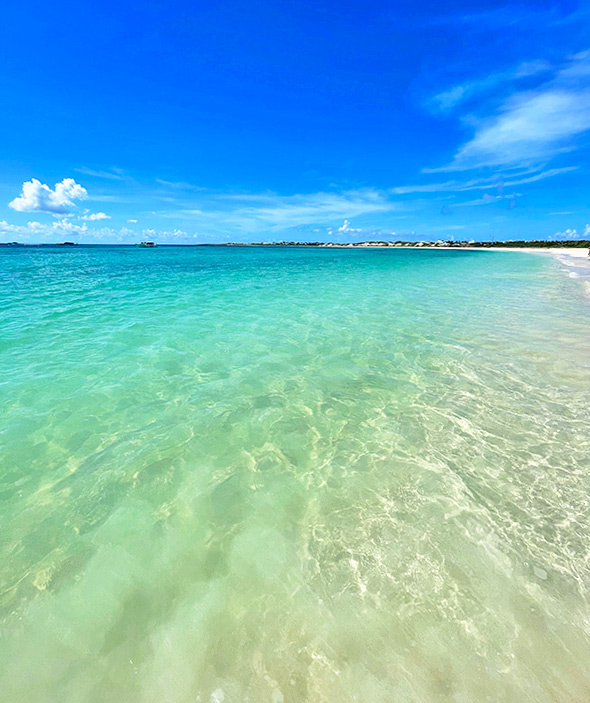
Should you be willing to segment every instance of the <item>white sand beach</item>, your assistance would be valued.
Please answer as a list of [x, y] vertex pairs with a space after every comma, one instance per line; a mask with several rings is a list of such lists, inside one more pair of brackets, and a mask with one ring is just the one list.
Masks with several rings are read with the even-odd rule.
[[[519, 252], [539, 254], [548, 254], [559, 257], [563, 256], [575, 260], [579, 266], [580, 260], [589, 260], [587, 248], [568, 248], [564, 247], [546, 248], [532, 248], [522, 247], [518, 248], [504, 247], [491, 247], [487, 248], [483, 247], [477, 247], [477, 250], [507, 251], [510, 252]], [[469, 249], [473, 249], [476, 247], [469, 247]]]
[[[579, 264], [580, 260], [589, 260], [588, 249], [584, 247], [577, 248], [555, 247], [550, 248], [532, 247], [504, 247], [500, 246], [484, 247], [467, 246], [465, 247], [453, 247], [452, 251], [495, 251], [516, 252], [551, 255], [558, 256], [565, 256], [574, 259]], [[412, 248], [429, 249], [440, 249], [445, 247], [427, 246], [411, 247]]]
[[[578, 267], [582, 266], [590, 269], [590, 259], [587, 248], [568, 248], [564, 247], [546, 248], [531, 248], [523, 247], [519, 248], [501, 247], [492, 247], [488, 250], [496, 251], [519, 252], [537, 254], [551, 255], [559, 259], [563, 264]], [[476, 248], [481, 251], [487, 248]]]

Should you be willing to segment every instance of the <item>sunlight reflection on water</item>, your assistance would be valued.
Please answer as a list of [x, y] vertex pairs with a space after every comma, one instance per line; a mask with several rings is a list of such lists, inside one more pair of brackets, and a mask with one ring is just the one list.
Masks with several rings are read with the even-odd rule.
[[590, 324], [580, 282], [564, 277], [553, 260], [524, 254], [295, 250], [79, 248], [75, 251], [33, 249], [2, 255], [2, 325], [1, 514], [0, 605], [2, 678], [11, 701], [241, 702], [366, 701], [585, 701], [590, 698], [588, 593], [589, 523]]

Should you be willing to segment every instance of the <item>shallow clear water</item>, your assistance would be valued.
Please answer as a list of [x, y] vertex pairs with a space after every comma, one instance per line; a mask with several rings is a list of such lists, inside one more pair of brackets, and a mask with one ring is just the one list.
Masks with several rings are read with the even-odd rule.
[[0, 249], [0, 394], [0, 668], [4, 699], [11, 702], [134, 703], [465, 702], [581, 702], [590, 700], [590, 522], [590, 308], [581, 283], [564, 275], [553, 258], [519, 253], [297, 249], [155, 248]]

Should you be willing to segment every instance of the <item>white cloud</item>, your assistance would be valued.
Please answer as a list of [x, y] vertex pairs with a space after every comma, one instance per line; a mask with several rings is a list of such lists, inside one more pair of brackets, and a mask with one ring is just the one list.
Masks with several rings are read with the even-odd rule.
[[23, 212], [44, 212], [56, 215], [68, 214], [74, 206], [74, 200], [84, 200], [88, 195], [86, 189], [70, 178], [67, 178], [56, 184], [53, 190], [48, 186], [36, 179], [23, 183], [21, 195], [13, 200], [8, 204], [12, 209]]
[[[343, 234], [353, 234], [363, 232], [363, 229], [351, 228], [349, 220], [345, 219], [343, 225], [338, 228], [336, 232]], [[331, 229], [329, 233], [332, 233]]]
[[553, 237], [555, 239], [570, 240], [579, 238], [577, 230], [569, 228], [562, 232], [556, 232]]
[[116, 229], [105, 226], [97, 228], [89, 227], [85, 222], [81, 224], [76, 223], [67, 218], [62, 218], [51, 223], [43, 224], [36, 222], [30, 222], [26, 225], [16, 225], [0, 220], [0, 240], [9, 241], [15, 239], [27, 241], [44, 242], [58, 241], [65, 238], [70, 239], [80, 238], [85, 241], [132, 243], [147, 239], [154, 240], [159, 243], [175, 243], [197, 238], [198, 234], [185, 231], [178, 228], [164, 230], [156, 229], [144, 229], [140, 234], [126, 227]]
[[41, 237], [50, 237], [53, 235], [75, 235], [86, 234], [89, 230], [85, 223], [80, 225], [72, 222], [68, 218], [63, 218], [50, 224], [42, 224], [36, 221], [32, 221], [24, 225], [18, 225], [10, 224], [5, 221], [0, 221], [0, 235], [18, 235], [25, 239], [29, 239], [33, 235], [37, 240]]
[[96, 213], [87, 213], [79, 218], [83, 220], [96, 221], [108, 219], [111, 219], [111, 217], [103, 212], [98, 212]]
[[485, 166], [509, 166], [538, 163], [575, 148], [574, 139], [590, 130], [590, 52], [584, 52], [577, 55], [549, 81], [534, 90], [516, 93], [503, 103], [495, 115], [483, 119], [468, 115], [464, 117], [464, 122], [477, 125], [474, 136], [458, 150], [452, 162], [447, 166], [429, 171], [443, 171], [462, 170]]
[[27, 225], [16, 225], [10, 224], [6, 221], [0, 221], [0, 234], [23, 234], [27, 235], [44, 229], [44, 226], [40, 223], [35, 221], [27, 223]]
[[590, 239], [590, 224], [586, 224], [583, 232], [579, 233], [575, 228], [569, 228], [564, 231], [557, 232], [549, 239], [564, 240]]
[[85, 233], [89, 230], [86, 224], [78, 225], [73, 223], [69, 220], [64, 218], [64, 219], [54, 222], [52, 226], [53, 232], [58, 234], [77, 235]]
[[128, 219], [127, 222], [130, 223], [136, 224], [139, 221], [136, 219]]
[[554, 90], [517, 96], [506, 106], [501, 114], [479, 129], [472, 140], [459, 150], [450, 168], [461, 170], [482, 165], [501, 165], [546, 159], [572, 148], [568, 139], [590, 130], [590, 90], [583, 92], [571, 92], [564, 90]]

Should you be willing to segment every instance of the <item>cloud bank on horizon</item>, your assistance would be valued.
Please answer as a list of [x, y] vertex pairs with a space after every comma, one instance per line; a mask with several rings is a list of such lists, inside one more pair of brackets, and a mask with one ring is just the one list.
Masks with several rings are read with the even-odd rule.
[[[508, 239], [588, 236], [587, 160], [590, 153], [590, 49], [584, 28], [590, 18], [586, 5], [540, 0], [518, 3], [456, 1], [449, 12], [433, 12], [431, 3], [417, 1], [411, 10], [375, 3], [341, 6], [326, 2], [296, 9], [264, 3], [243, 13], [242, 2], [231, 0], [226, 8], [207, 12], [173, 2], [139, 15], [125, 55], [114, 56], [111, 48], [124, 24], [124, 13], [116, 8], [89, 30], [82, 6], [64, 26], [61, 9], [50, 12], [43, 3], [34, 2], [48, 38], [34, 45], [20, 27], [22, 8], [10, 8], [0, 38], [6, 60], [0, 69], [6, 92], [14, 97], [14, 110], [0, 113], [0, 129], [14, 137], [6, 146], [0, 190], [0, 240], [53, 241], [65, 236], [91, 242], [132, 242], [149, 237], [162, 242], [267, 241], [283, 239], [445, 238]], [[41, 56], [63, 61], [75, 51], [77, 57], [68, 86], [44, 84], [34, 67]], [[33, 94], [45, 118], [42, 126], [30, 120]], [[18, 83], [10, 69], [18, 66], [24, 78]], [[76, 24], [87, 29], [83, 42], [75, 30]], [[91, 99], [84, 87], [90, 80], [95, 88]]]

